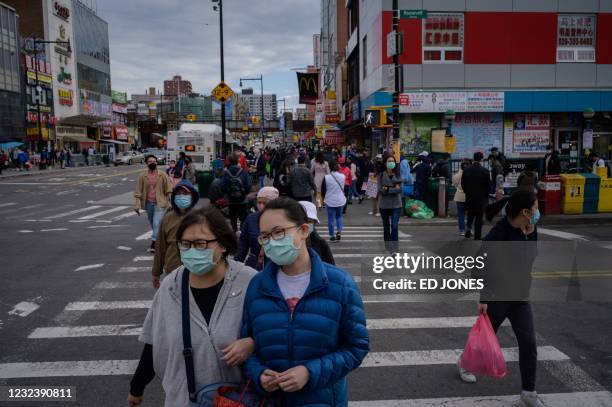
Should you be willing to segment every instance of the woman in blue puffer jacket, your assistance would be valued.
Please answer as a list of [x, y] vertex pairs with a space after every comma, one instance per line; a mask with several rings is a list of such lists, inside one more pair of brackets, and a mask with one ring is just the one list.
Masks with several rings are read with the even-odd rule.
[[369, 351], [369, 340], [363, 306], [359, 291], [350, 274], [339, 268], [321, 261], [320, 257], [305, 246], [309, 231], [305, 210], [296, 201], [282, 197], [269, 202], [260, 217], [260, 240], [268, 261], [263, 271], [252, 279], [245, 297], [242, 336], [254, 338], [255, 351], [245, 364], [245, 372], [258, 391], [270, 398], [278, 398], [281, 404], [287, 406], [348, 406], [346, 375], [358, 367]]

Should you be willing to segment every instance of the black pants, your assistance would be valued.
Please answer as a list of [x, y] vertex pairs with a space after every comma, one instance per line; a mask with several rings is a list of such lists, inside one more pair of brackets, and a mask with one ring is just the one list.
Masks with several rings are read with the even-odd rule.
[[474, 226], [474, 239], [477, 240], [481, 239], [482, 230], [483, 222], [483, 212], [468, 212], [466, 230], [472, 231], [472, 226]]
[[229, 204], [229, 213], [231, 225], [235, 233], [238, 230], [237, 221], [240, 220], [241, 225], [248, 214], [247, 209], [248, 205], [245, 203], [243, 204]]
[[312, 197], [310, 194], [309, 196], [301, 197], [294, 197], [294, 200], [299, 201], [303, 201], [312, 202]]
[[519, 351], [519, 364], [523, 391], [535, 391], [537, 360], [537, 349], [532, 311], [530, 303], [525, 301], [501, 301], [499, 302], [488, 302], [487, 313], [491, 321], [493, 328], [496, 332], [505, 319], [508, 318], [517, 339]]
[[349, 200], [348, 201], [350, 186], [345, 185], [344, 188], [344, 193], [346, 200], [345, 204], [342, 211], [343, 214], [346, 214], [348, 204]]

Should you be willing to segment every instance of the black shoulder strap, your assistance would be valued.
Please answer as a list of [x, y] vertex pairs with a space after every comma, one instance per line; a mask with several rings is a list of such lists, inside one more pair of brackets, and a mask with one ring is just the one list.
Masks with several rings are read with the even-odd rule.
[[189, 271], [184, 267], [182, 277], [181, 295], [182, 315], [182, 322], [183, 350], [183, 354], [185, 361], [189, 398], [192, 402], [196, 402], [195, 380], [193, 350], [191, 340], [189, 305]]

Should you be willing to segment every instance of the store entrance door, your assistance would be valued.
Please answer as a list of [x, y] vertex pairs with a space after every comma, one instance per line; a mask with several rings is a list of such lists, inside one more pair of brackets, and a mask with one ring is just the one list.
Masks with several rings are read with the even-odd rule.
[[573, 150], [575, 155], [580, 150], [579, 139], [579, 135], [580, 131], [577, 129], [556, 129], [555, 142], [555, 148], [559, 151], [561, 156], [568, 156], [572, 155]]

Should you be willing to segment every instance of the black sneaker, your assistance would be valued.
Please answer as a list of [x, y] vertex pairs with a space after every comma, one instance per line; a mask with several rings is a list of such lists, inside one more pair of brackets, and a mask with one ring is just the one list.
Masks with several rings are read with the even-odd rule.
[[337, 240], [336, 237], [332, 236], [331, 235], [330, 240], [331, 242], [335, 242]]
[[149, 253], [155, 253], [155, 241], [152, 241], [149, 249], [148, 250]]
[[336, 235], [336, 240], [339, 241], [341, 240], [341, 235], [342, 234], [338, 233]]
[[472, 234], [471, 235], [471, 230], [466, 230], [464, 236], [464, 237], [468, 239], [470, 238]]

